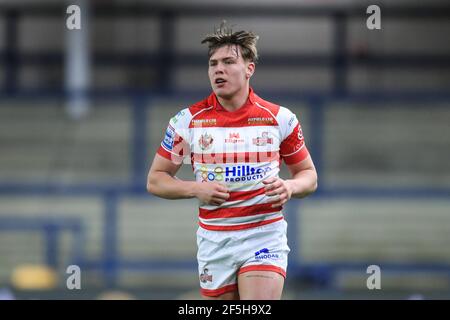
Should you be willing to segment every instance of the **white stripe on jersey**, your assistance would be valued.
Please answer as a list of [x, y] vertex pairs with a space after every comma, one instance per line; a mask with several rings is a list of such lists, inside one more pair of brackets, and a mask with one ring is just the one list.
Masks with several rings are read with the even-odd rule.
[[255, 106], [256, 105], [261, 108], [265, 110], [270, 113], [273, 118], [276, 119], [275, 115], [268, 109], [257, 102], [255, 102]]
[[263, 204], [268, 202], [274, 196], [266, 196], [265, 194], [261, 194], [249, 199], [238, 200], [234, 201], [227, 201], [220, 205], [221, 206], [209, 205], [201, 205], [200, 208], [208, 210], [211, 210], [227, 208], [240, 207], [241, 207], [243, 203], [246, 206], [250, 206], [258, 204]]
[[199, 114], [205, 111], [211, 110], [213, 107], [214, 106], [210, 106], [210, 107], [202, 109], [193, 115], [192, 116], [191, 120], [192, 119], [193, 119]]

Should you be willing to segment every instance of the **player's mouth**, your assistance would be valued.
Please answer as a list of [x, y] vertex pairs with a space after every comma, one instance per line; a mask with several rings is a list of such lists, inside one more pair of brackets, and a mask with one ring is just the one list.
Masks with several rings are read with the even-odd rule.
[[216, 86], [219, 87], [223, 87], [226, 83], [227, 81], [225, 79], [221, 78], [216, 78], [215, 81]]

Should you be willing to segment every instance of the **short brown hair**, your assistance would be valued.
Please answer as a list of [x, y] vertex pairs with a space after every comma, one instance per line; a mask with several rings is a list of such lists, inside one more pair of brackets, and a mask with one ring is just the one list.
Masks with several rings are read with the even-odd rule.
[[215, 30], [213, 34], [208, 35], [203, 39], [201, 43], [208, 43], [208, 57], [211, 57], [217, 49], [225, 45], [240, 45], [243, 59], [256, 63], [258, 59], [258, 55], [256, 46], [257, 40], [260, 38], [252, 32], [244, 31], [239, 31], [233, 32], [232, 29], [225, 26], [225, 22], [222, 22], [219, 28]]

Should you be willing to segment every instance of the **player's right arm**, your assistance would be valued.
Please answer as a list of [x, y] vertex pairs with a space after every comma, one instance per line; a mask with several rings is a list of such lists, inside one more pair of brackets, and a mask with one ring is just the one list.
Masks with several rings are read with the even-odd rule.
[[209, 182], [183, 181], [174, 176], [181, 166], [181, 164], [176, 164], [160, 155], [156, 154], [149, 172], [147, 182], [147, 191], [159, 197], [167, 199], [174, 199], [197, 198], [204, 204], [219, 205], [226, 201], [230, 197], [226, 187], [216, 182]]
[[188, 133], [185, 129], [190, 120], [188, 116], [186, 108], [173, 118], [172, 118], [167, 129], [165, 136], [157, 153], [155, 156], [147, 177], [147, 191], [159, 197], [167, 199], [173, 199], [198, 198], [204, 204], [219, 205], [226, 201], [230, 196], [226, 187], [216, 182], [207, 182], [185, 181], [178, 179], [175, 175], [181, 166], [183, 158], [189, 153], [186, 141]]

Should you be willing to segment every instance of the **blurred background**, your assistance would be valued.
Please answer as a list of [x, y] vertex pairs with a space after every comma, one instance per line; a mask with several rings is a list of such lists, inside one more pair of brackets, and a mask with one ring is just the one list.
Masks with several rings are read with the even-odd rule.
[[[196, 252], [197, 204], [195, 200], [165, 201], [145, 193], [147, 171], [170, 118], [180, 110], [210, 94], [207, 72], [207, 49], [199, 41], [224, 19], [236, 29], [252, 30], [259, 35], [260, 60], [251, 84], [259, 95], [289, 108], [298, 115], [319, 174], [319, 190], [310, 198], [290, 201], [285, 210], [291, 251], [284, 299], [425, 299], [450, 298], [450, 8], [447, 1], [258, 0], [216, 2], [204, 0], [168, 1], [48, 1], [2, 0], [0, 10], [0, 299], [100, 299], [104, 298], [171, 299], [199, 298]], [[366, 8], [373, 3], [381, 7], [381, 30], [368, 30]], [[66, 29], [67, 9], [72, 3], [81, 7], [81, 30]], [[367, 290], [367, 266], [378, 265], [381, 269], [381, 290]], [[81, 290], [68, 290], [66, 284], [70, 264], [81, 268]], [[190, 165], [183, 165], [178, 177], [193, 180]]]

